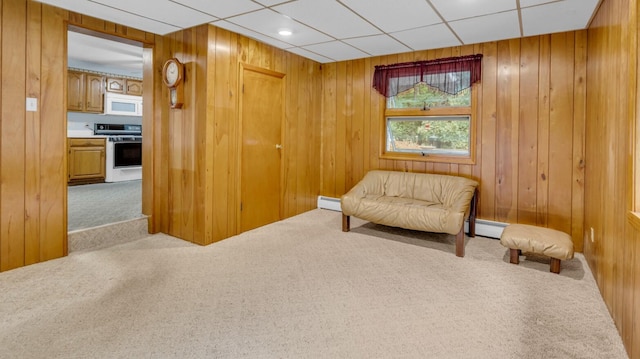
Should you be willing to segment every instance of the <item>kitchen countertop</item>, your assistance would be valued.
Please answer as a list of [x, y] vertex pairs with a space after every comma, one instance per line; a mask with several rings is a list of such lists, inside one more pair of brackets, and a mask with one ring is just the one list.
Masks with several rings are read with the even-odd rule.
[[104, 135], [94, 135], [92, 130], [70, 130], [68, 131], [67, 132], [67, 137], [70, 138], [85, 138], [89, 137], [94, 138], [105, 138], [108, 136]]

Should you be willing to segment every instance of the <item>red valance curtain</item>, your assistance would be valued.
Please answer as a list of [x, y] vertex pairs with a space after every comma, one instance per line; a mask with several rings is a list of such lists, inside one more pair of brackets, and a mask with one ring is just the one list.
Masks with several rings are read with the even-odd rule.
[[469, 87], [473, 84], [481, 80], [482, 54], [454, 57], [425, 61], [412, 62], [375, 66], [373, 86], [377, 91], [386, 97], [392, 97], [413, 87], [418, 83], [423, 82], [444, 92], [451, 94], [455, 94]]

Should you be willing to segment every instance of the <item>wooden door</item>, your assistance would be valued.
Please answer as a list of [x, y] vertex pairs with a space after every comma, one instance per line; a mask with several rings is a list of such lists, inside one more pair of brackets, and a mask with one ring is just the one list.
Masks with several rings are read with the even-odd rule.
[[84, 74], [80, 72], [72, 71], [68, 71], [68, 87], [67, 100], [68, 98], [67, 109], [69, 111], [82, 111], [83, 109], [84, 98], [85, 90], [84, 84], [85, 84]]
[[104, 82], [104, 77], [99, 75], [90, 74], [86, 74], [86, 106], [85, 110], [88, 112], [93, 112], [102, 113], [104, 108], [104, 98], [103, 94]]
[[277, 73], [267, 70], [244, 66], [242, 72], [241, 121], [241, 186], [240, 231], [242, 232], [278, 221], [282, 218], [281, 197], [281, 162], [284, 149], [282, 145], [282, 124], [284, 116], [283, 98], [284, 94], [284, 74]]

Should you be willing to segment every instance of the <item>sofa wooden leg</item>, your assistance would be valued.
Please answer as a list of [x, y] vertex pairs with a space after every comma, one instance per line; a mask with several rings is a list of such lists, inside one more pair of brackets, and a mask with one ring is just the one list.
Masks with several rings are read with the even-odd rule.
[[349, 216], [342, 214], [342, 231], [345, 232], [349, 232], [350, 230], [350, 216]]
[[456, 236], [456, 256], [460, 257], [464, 257], [465, 253], [465, 245], [464, 247], [465, 242], [464, 225], [463, 228], [460, 230]]
[[510, 249], [510, 263], [515, 264], [519, 264], [519, 258], [520, 250], [518, 249]]
[[560, 270], [561, 262], [561, 260], [556, 258], [551, 258], [550, 265], [550, 272], [554, 273], [559, 274]]
[[476, 189], [473, 196], [470, 204], [469, 225], [469, 237], [475, 237], [476, 217], [477, 208], [478, 196], [478, 190]]

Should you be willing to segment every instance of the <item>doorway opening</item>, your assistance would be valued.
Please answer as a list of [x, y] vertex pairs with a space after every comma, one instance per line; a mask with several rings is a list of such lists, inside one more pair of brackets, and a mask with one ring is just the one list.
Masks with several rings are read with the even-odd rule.
[[68, 74], [67, 118], [68, 168], [67, 217], [68, 233], [110, 224], [145, 217], [142, 213], [142, 109], [143, 43], [97, 33], [69, 25], [68, 32]]

